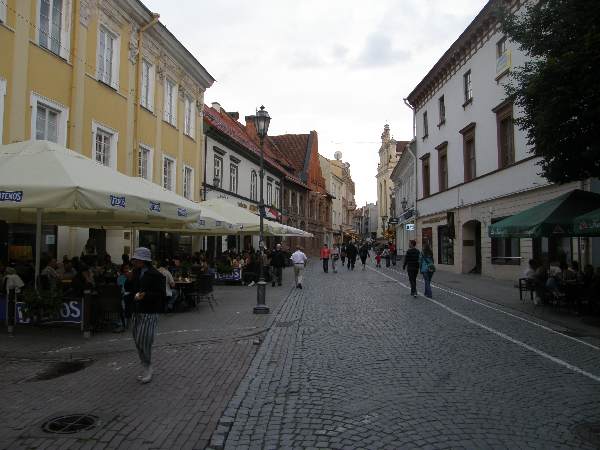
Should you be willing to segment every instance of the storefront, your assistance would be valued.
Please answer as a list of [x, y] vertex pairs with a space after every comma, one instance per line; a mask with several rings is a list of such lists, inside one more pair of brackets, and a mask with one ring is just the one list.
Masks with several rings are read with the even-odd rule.
[[[25, 224], [10, 224], [0, 220], [0, 261], [6, 264], [11, 261], [23, 263], [27, 262], [31, 262], [35, 260], [35, 242], [36, 234], [35, 225]], [[41, 252], [42, 256], [57, 258], [57, 226], [45, 225], [42, 228]]]

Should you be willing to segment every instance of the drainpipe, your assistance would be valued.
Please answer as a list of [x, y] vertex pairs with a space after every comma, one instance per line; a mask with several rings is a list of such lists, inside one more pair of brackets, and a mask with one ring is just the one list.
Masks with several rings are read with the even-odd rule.
[[[76, 96], [76, 68], [75, 61], [78, 56], [78, 41], [80, 26], [80, 1], [76, 1], [74, 5], [73, 36], [73, 44], [71, 53], [72, 71], [70, 97], [70, 103], [72, 109], [73, 107]], [[73, 134], [72, 130], [69, 134], [70, 142], [69, 148], [80, 153], [83, 152], [81, 148], [77, 149], [73, 148]], [[69, 126], [73, 127], [73, 120], [71, 120]]]
[[[138, 47], [137, 62], [135, 88], [135, 104], [134, 127], [134, 139], [135, 137], [134, 147], [136, 150], [139, 146], [140, 138], [140, 133], [139, 118], [141, 110], [141, 106], [140, 102], [141, 98], [140, 92], [141, 88], [141, 75], [142, 53], [143, 33], [152, 26], [158, 22], [160, 15], [156, 13], [152, 13], [152, 19], [138, 30]], [[133, 157], [134, 161], [133, 170], [136, 171], [139, 164], [138, 157], [139, 152], [133, 151]]]

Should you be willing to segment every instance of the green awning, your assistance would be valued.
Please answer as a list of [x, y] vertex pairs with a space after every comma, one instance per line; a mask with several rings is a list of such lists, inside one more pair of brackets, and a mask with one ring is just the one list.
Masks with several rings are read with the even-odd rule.
[[489, 236], [493, 238], [529, 238], [559, 236], [577, 236], [574, 224], [574, 218], [600, 208], [600, 194], [581, 190], [574, 190], [560, 196], [507, 218], [489, 226], [488, 231]]
[[574, 232], [579, 236], [600, 236], [600, 208], [592, 211], [586, 214], [579, 216], [574, 219]]

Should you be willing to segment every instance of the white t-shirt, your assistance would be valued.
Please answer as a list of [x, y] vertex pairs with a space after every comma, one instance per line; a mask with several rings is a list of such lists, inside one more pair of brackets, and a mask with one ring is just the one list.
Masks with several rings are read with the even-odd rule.
[[172, 289], [171, 284], [175, 284], [174, 279], [172, 275], [169, 270], [163, 267], [162, 267], [157, 270], [166, 277], [166, 296], [171, 298], [172, 294]]
[[307, 257], [306, 256], [302, 251], [298, 250], [292, 254], [290, 259], [291, 259], [294, 264], [303, 264], [307, 261]]

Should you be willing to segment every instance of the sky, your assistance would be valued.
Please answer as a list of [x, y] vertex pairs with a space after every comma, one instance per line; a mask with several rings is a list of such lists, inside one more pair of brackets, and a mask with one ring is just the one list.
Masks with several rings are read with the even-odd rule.
[[487, 0], [309, 0], [143, 0], [149, 9], [160, 14], [160, 19], [217, 81], [205, 93], [205, 103], [219, 102], [225, 110], [239, 112], [241, 119], [263, 104], [271, 116], [270, 135], [290, 133], [303, 134], [316, 129], [319, 140], [319, 153], [330, 159], [337, 150], [342, 151], [344, 161], [348, 162], [356, 188], [356, 202], [360, 206], [377, 200], [376, 179], [378, 155], [384, 124], [388, 123], [395, 140], [412, 139], [412, 112], [403, 101], [483, 7]]

